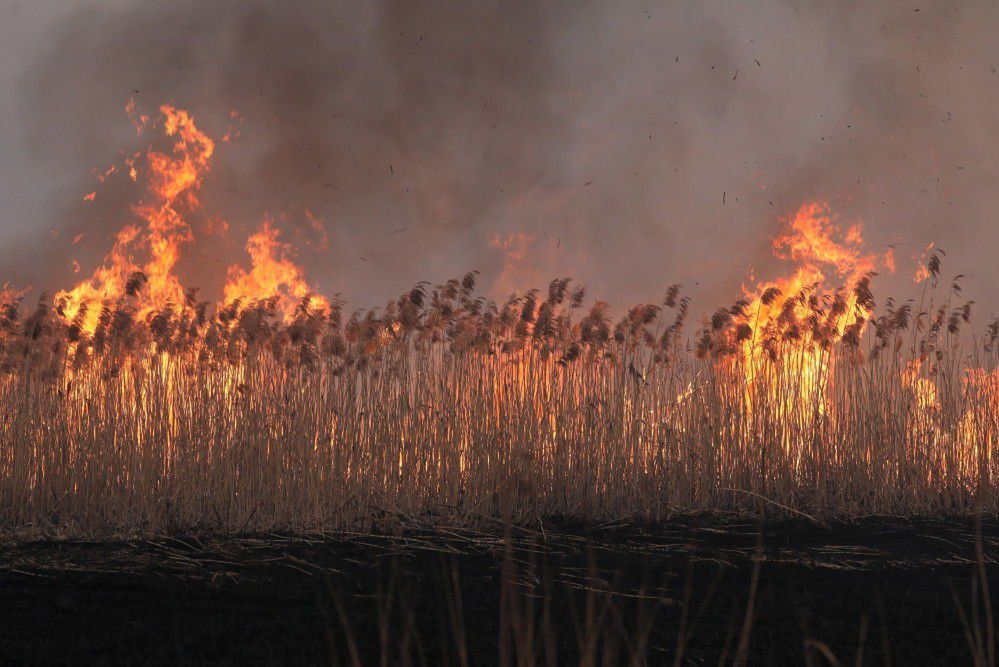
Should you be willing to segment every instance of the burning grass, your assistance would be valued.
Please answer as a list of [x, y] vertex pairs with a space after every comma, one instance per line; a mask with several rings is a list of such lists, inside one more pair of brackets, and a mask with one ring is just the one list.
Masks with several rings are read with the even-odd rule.
[[[805, 204], [774, 243], [774, 253], [797, 264], [791, 277], [752, 288], [732, 305], [715, 311], [691, 337], [687, 334], [689, 302], [674, 285], [659, 304], [638, 304], [613, 320], [608, 303], [591, 303], [567, 277], [498, 303], [476, 295], [476, 272], [433, 286], [423, 282], [375, 311], [346, 313], [343, 302], [313, 294], [269, 223], [249, 240], [252, 269], [230, 268], [223, 303], [202, 302], [172, 272], [182, 247], [194, 238], [186, 221], [215, 146], [185, 112], [163, 106], [163, 129], [173, 146], [129, 159], [129, 177], [149, 181], [135, 212], [138, 223], [124, 227], [104, 263], [90, 278], [23, 313], [19, 294], [5, 289], [0, 317], [0, 526], [8, 530], [98, 534], [166, 531], [331, 530], [397, 521], [472, 525], [488, 516], [523, 523], [542, 517], [662, 519], [680, 513], [708, 511], [805, 515], [814, 519], [880, 514], [957, 514], [999, 510], [999, 351], [999, 321], [974, 334], [970, 302], [959, 301], [959, 278], [939, 296], [940, 253], [928, 255], [920, 301], [876, 303], [871, 287], [876, 269], [893, 267], [893, 257], [865, 253], [858, 226], [841, 233], [824, 204]], [[145, 263], [132, 259], [136, 247], [149, 254]], [[830, 275], [840, 287], [824, 287]]]
[[582, 310], [582, 292], [557, 279], [545, 295], [532, 291], [498, 306], [474, 296], [474, 273], [433, 288], [421, 284], [380, 310], [341, 316], [341, 304], [315, 309], [305, 297], [292, 318], [284, 320], [274, 299], [229, 303], [212, 312], [206, 304], [190, 302], [137, 316], [131, 295], [103, 307], [92, 335], [43, 299], [32, 313], [19, 318], [15, 301], [4, 306], [0, 494], [6, 528], [48, 527], [76, 531], [336, 529], [400, 516], [432, 522], [471, 523], [486, 514], [520, 522], [542, 516], [662, 518], [690, 511], [773, 511], [822, 517], [893, 513], [936, 514], [998, 509], [996, 325], [985, 339], [961, 334], [963, 306], [909, 319], [894, 306], [873, 319], [874, 334], [865, 344], [823, 326], [836, 304], [805, 291], [788, 299], [810, 312], [811, 325], [792, 314], [799, 336], [765, 328], [758, 341], [742, 332], [754, 319], [741, 305], [716, 313], [690, 352], [680, 334], [688, 304], [671, 289], [662, 305], [638, 305], [613, 324], [601, 302]]

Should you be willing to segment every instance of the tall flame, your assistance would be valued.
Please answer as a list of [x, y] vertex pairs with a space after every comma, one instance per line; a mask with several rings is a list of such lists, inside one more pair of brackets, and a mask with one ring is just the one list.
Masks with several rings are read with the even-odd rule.
[[[119, 301], [127, 295], [137, 300], [137, 315], [141, 317], [168, 304], [182, 304], [184, 299], [184, 290], [174, 272], [182, 245], [194, 238], [183, 214], [198, 207], [197, 193], [215, 148], [213, 140], [197, 128], [189, 112], [164, 104], [159, 108], [165, 135], [175, 139], [169, 153], [150, 149], [146, 154], [148, 195], [131, 209], [145, 226], [127, 225], [117, 233], [113, 249], [89, 278], [69, 290], [57, 292], [56, 301], [60, 313], [69, 321], [81, 315], [81, 328], [89, 334], [97, 328], [101, 303]], [[135, 261], [129, 251], [138, 244], [147, 252], [148, 258], [142, 265]], [[145, 283], [141, 290], [131, 288], [130, 282], [138, 279]]]
[[[199, 207], [198, 193], [214, 152], [215, 142], [196, 126], [189, 112], [164, 104], [154, 127], [161, 127], [164, 135], [173, 140], [168, 151], [155, 150], [129, 155], [125, 162], [129, 179], [137, 181], [141, 172], [146, 178], [143, 198], [131, 208], [140, 222], [126, 225], [116, 234], [113, 247], [90, 277], [68, 290], [56, 294], [57, 310], [66, 321], [76, 321], [81, 331], [91, 335], [98, 326], [102, 305], [112, 306], [126, 301], [140, 320], [155, 311], [183, 305], [186, 299], [184, 288], [175, 271], [183, 246], [194, 239], [188, 216]], [[329, 305], [325, 298], [314, 294], [306, 283], [302, 269], [290, 259], [291, 247], [279, 240], [280, 231], [267, 219], [245, 244], [251, 259], [251, 269], [230, 266], [224, 292], [225, 301], [276, 299], [279, 312], [290, 318], [301, 303], [312, 309], [323, 309]], [[126, 110], [140, 134], [150, 123], [149, 117], [138, 113], [130, 100]], [[100, 175], [101, 182], [118, 170], [113, 167]], [[134, 251], [141, 251], [145, 258], [142, 262], [133, 257]]]
[[[854, 225], [844, 230], [834, 222], [827, 202], [809, 202], [801, 206], [772, 243], [774, 256], [796, 262], [794, 273], [788, 277], [758, 284], [754, 290], [744, 290], [746, 298], [740, 311], [747, 319], [736, 335], [747, 379], [747, 401], [752, 402], [751, 389], [764, 369], [767, 355], [772, 361], [781, 356], [798, 389], [782, 398], [784, 410], [791, 411], [800, 403], [826, 391], [832, 357], [824, 352], [832, 342], [849, 335], [860, 338], [874, 304], [863, 298], [864, 290], [858, 288], [880, 267], [895, 268], [891, 250], [882, 255], [866, 252], [860, 226]], [[827, 277], [836, 276], [840, 284], [832, 290], [824, 288]]]

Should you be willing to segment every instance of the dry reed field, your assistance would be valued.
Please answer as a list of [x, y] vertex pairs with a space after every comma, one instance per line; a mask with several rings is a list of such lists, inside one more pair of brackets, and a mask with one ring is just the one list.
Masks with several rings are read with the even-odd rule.
[[23, 317], [16, 301], [4, 304], [0, 497], [3, 527], [86, 534], [177, 531], [333, 530], [399, 519], [471, 525], [485, 515], [521, 523], [545, 517], [662, 519], [681, 512], [720, 511], [802, 514], [818, 519], [876, 514], [962, 514], [999, 507], [997, 324], [981, 336], [966, 332], [967, 307], [943, 305], [917, 313], [891, 303], [870, 319], [873, 335], [859, 338], [857, 310], [874, 310], [867, 280], [833, 294], [767, 292], [755, 306], [745, 301], [717, 311], [689, 344], [682, 331], [689, 303], [672, 287], [661, 304], [638, 305], [613, 323], [603, 302], [583, 309], [583, 292], [562, 279], [498, 305], [474, 296], [475, 274], [434, 287], [421, 284], [380, 310], [343, 316], [341, 304], [318, 308], [306, 296], [290, 319], [282, 319], [275, 299], [227, 303], [213, 310], [192, 300], [136, 317], [133, 301], [144, 285], [140, 273], [121, 300], [103, 304], [93, 333], [83, 330], [84, 308], [67, 322], [64, 303], [43, 300]]
[[917, 261], [912, 297], [876, 298], [879, 276], [898, 270], [891, 245], [883, 254], [866, 249], [859, 224], [846, 226], [825, 201], [806, 202], [782, 219], [770, 249], [785, 266], [784, 276], [747, 284], [721, 308], [694, 302], [680, 284], [664, 286], [661, 300], [622, 307], [594, 297], [568, 276], [501, 298], [509, 279], [472, 272], [437, 284], [422, 281], [378, 308], [358, 310], [309, 284], [279, 223], [267, 218], [245, 243], [249, 264], [231, 264], [217, 299], [205, 299], [181, 277], [215, 143], [184, 110], [165, 104], [154, 117], [126, 107], [148, 148], [97, 174], [126, 181], [130, 214], [100, 265], [68, 289], [46, 292], [0, 286], [0, 541], [0, 662], [300, 663], [433, 665], [862, 664], [995, 664], [995, 554], [999, 532], [999, 320], [980, 322], [962, 291], [962, 276], [944, 276], [944, 251], [930, 243]]
[[342, 300], [314, 294], [269, 221], [246, 243], [252, 266], [231, 266], [221, 301], [213, 305], [182, 284], [174, 269], [183, 247], [194, 239], [188, 220], [216, 146], [186, 112], [165, 104], [156, 119], [136, 115], [137, 128], [162, 135], [146, 154], [130, 155], [120, 169], [139, 185], [134, 224], [123, 226], [103, 264], [77, 285], [27, 306], [22, 292], [6, 287], [0, 297], [0, 527], [10, 532], [67, 535], [154, 534], [166, 531], [328, 531], [399, 523], [472, 526], [486, 518], [524, 524], [546, 518], [658, 520], [685, 513], [728, 512], [828, 519], [887, 514], [958, 515], [999, 510], [999, 320], [982, 328], [972, 320], [972, 302], [962, 300], [960, 278], [941, 280], [941, 251], [928, 247], [916, 278], [919, 299], [876, 301], [872, 285], [879, 270], [894, 270], [894, 257], [866, 252], [858, 225], [843, 231], [825, 203], [805, 203], [773, 242], [774, 255], [795, 265], [791, 276], [745, 289], [743, 296], [695, 324], [680, 285], [669, 286], [660, 302], [615, 309], [565, 278], [497, 302], [476, 294], [477, 271], [437, 285], [421, 283], [379, 309], [350, 312]]
[[999, 3], [569, 2], [254, 0], [31, 2], [7, 1], [0, 28], [0, 593], [0, 665], [329, 665], [351, 667], [952, 666], [999, 667], [999, 224], [999, 135], [991, 110], [999, 106]]

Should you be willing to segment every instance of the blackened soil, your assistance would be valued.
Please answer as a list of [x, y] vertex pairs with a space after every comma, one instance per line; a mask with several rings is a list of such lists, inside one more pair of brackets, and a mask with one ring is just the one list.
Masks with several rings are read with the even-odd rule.
[[[968, 664], [973, 654], [958, 607], [984, 630], [987, 612], [978, 571], [986, 571], [990, 591], [999, 591], [999, 569], [994, 560], [999, 539], [999, 522], [984, 521], [979, 541], [972, 521], [880, 519], [823, 527], [800, 523], [759, 524], [692, 520], [656, 526], [588, 526], [551, 522], [513, 531], [500, 527], [490, 533], [443, 530], [314, 538], [263, 535], [218, 539], [194, 536], [130, 542], [23, 542], [7, 544], [0, 557], [0, 662], [7, 663], [328, 663], [391, 664], [459, 664], [464, 651], [469, 665], [497, 664], [508, 651], [513, 658], [532, 628], [538, 664], [578, 664], [580, 654], [597, 651], [604, 664], [626, 664], [635, 651], [647, 656], [647, 664], [669, 664], [679, 650], [685, 664], [713, 664], [735, 657], [741, 635], [746, 634], [749, 662], [763, 664], [830, 664], [830, 657], [844, 664]], [[750, 606], [753, 572], [759, 573], [756, 593]]]

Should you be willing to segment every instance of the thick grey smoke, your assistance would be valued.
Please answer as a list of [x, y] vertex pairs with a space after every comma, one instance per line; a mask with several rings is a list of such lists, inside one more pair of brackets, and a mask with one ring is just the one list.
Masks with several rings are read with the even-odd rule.
[[[244, 260], [242, 242], [267, 214], [280, 219], [312, 281], [326, 293], [342, 292], [358, 305], [373, 305], [423, 279], [436, 281], [477, 267], [495, 291], [538, 285], [557, 275], [574, 275], [599, 296], [623, 301], [654, 300], [671, 282], [681, 282], [708, 307], [731, 299], [752, 268], [760, 279], [782, 274], [768, 247], [780, 221], [806, 200], [827, 200], [845, 225], [861, 221], [872, 252], [895, 245], [899, 274], [884, 279], [882, 291], [912, 290], [913, 259], [930, 240], [946, 250], [945, 275], [966, 273], [965, 291], [989, 311], [997, 309], [996, 233], [999, 82], [998, 8], [982, 3], [932, 7], [885, 5], [862, 11], [832, 3], [671, 3], [656, 5], [598, 2], [363, 2], [228, 0], [151, 3], [133, 0], [77, 7], [23, 4], [7, 23], [2, 63], [5, 88], [0, 226], [8, 247], [0, 262], [4, 279], [51, 289], [72, 282], [72, 258], [88, 273], [108, 248], [110, 236], [128, 217], [124, 184], [107, 184], [91, 206], [79, 199], [97, 185], [90, 171], [142, 146], [122, 109], [130, 97], [148, 114], [168, 100], [192, 112], [200, 126], [219, 138], [237, 110], [241, 137], [220, 147], [202, 192], [207, 217], [193, 222], [197, 239], [179, 267], [187, 280], [217, 293], [229, 263]], [[306, 211], [322, 222], [330, 242], [326, 245]], [[218, 234], [212, 215], [229, 221], [229, 232]]]

